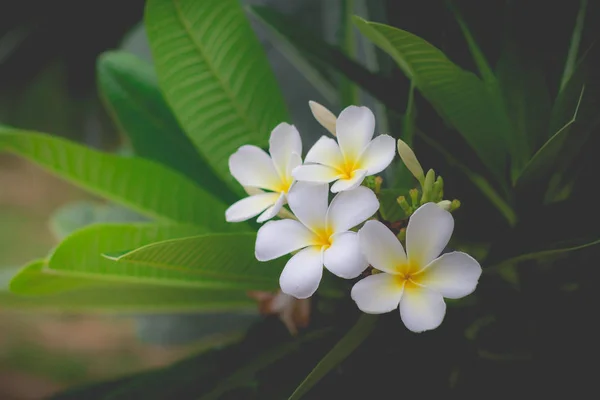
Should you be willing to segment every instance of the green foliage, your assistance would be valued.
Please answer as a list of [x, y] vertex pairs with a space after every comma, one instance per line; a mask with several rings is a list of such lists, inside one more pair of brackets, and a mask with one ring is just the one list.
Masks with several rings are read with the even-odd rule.
[[227, 203], [237, 200], [237, 196], [220, 180], [195, 149], [193, 144], [180, 127], [159, 90], [156, 75], [152, 65], [130, 54], [120, 51], [112, 51], [103, 54], [97, 61], [97, 76], [99, 87], [109, 110], [122, 131], [129, 137], [136, 155], [152, 160], [178, 171]]
[[48, 269], [44, 260], [38, 260], [21, 269], [13, 278], [10, 284], [11, 295], [0, 292], [0, 298], [5, 306], [16, 308], [56, 311], [136, 312], [141, 313], [176, 312], [210, 312], [232, 310], [241, 310], [252, 308], [254, 302], [249, 299], [243, 291], [233, 290], [218, 290], [177, 287], [173, 288], [162, 285], [128, 284], [59, 274]]
[[[164, 241], [147, 245], [121, 255], [108, 257], [116, 261], [115, 267], [122, 271], [126, 271], [134, 267], [132, 274], [137, 275], [145, 273], [143, 266], [150, 266], [154, 269], [165, 271], [162, 279], [169, 279], [169, 272], [174, 272], [173, 279], [177, 280], [183, 278], [187, 283], [205, 287], [232, 287], [251, 290], [275, 290], [278, 286], [278, 278], [283, 267], [282, 259], [268, 262], [258, 262], [254, 256], [254, 246], [256, 239], [256, 233], [236, 233], [234, 234], [211, 234]], [[134, 268], [140, 265], [140, 269]], [[181, 276], [181, 272], [187, 275]]]
[[350, 355], [367, 338], [374, 328], [377, 321], [377, 316], [365, 314], [361, 316], [357, 322], [348, 332], [325, 356], [298, 387], [290, 397], [289, 400], [299, 400], [330, 371], [336, 367]]
[[228, 158], [240, 145], [251, 144], [262, 147], [266, 145], [269, 132], [279, 123], [288, 119], [281, 95], [262, 48], [252, 30], [237, 0], [149, 0], [146, 7], [145, 22], [160, 85], [165, 96], [179, 122], [198, 150], [222, 179], [234, 185], [227, 163]]
[[500, 183], [505, 183], [504, 172], [506, 168], [506, 162], [511, 144], [509, 135], [510, 129], [509, 121], [483, 83], [473, 74], [460, 68], [453, 63], [439, 50], [424, 40], [405, 31], [381, 24], [369, 22], [359, 18], [355, 18], [356, 25], [362, 33], [390, 55], [406, 75], [445, 120], [458, 130], [477, 153], [481, 160], [495, 176]]
[[190, 180], [171, 170], [153, 162], [139, 158], [126, 158], [96, 151], [60, 138], [38, 133], [0, 127], [0, 147], [20, 155], [45, 168], [51, 172], [93, 193], [129, 207], [147, 216], [159, 219], [201, 225], [218, 231], [236, 229], [236, 225], [228, 224], [224, 221], [225, 204], [218, 200], [209, 192], [198, 187]]

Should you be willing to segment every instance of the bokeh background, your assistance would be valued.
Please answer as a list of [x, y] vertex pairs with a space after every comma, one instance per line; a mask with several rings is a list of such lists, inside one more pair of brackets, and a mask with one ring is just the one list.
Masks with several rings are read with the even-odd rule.
[[[96, 88], [95, 66], [98, 55], [109, 49], [122, 48], [147, 59], [151, 58], [141, 23], [144, 0], [51, 0], [0, 1], [0, 123], [45, 132], [76, 140], [91, 147], [112, 151], [128, 149], [104, 109]], [[240, 333], [259, 316], [250, 315], [233, 319], [222, 316], [202, 317], [190, 315], [167, 316], [89, 315], [7, 309], [0, 297], [0, 399], [37, 399], [75, 384], [113, 377], [173, 362], [220, 341], [233, 340], [232, 331]], [[57, 241], [50, 217], [67, 203], [76, 200], [93, 200], [90, 196], [55, 178], [27, 162], [8, 154], [0, 154], [0, 282], [24, 262], [46, 255]], [[534, 62], [549, 84], [559, 80], [579, 4], [575, 1], [470, 1], [456, 1], [493, 65], [502, 51], [503, 40], [508, 34], [518, 39], [518, 52]], [[459, 28], [444, 1], [369, 0], [354, 2], [355, 12], [368, 19], [389, 23], [419, 35], [440, 48], [456, 63], [474, 71], [474, 66]], [[266, 30], [254, 21], [253, 25], [265, 47], [296, 125], [309, 143], [321, 134], [307, 107], [308, 100], [317, 100], [338, 113], [340, 105], [314, 88], [287, 58], [274, 47]], [[267, 1], [243, 1], [249, 4], [270, 4], [334, 44], [339, 40], [341, 0], [271, 0]], [[395, 92], [399, 103], [406, 102], [408, 82], [387, 57], [378, 53], [374, 59], [357, 34], [359, 46], [357, 59], [396, 78]], [[584, 32], [582, 48], [593, 47], [599, 31], [590, 23]], [[443, 163], [425, 149], [418, 153], [423, 163], [444, 171]], [[590, 179], [597, 164], [593, 154], [582, 154], [589, 161], [581, 179]], [[599, 2], [590, 1], [587, 17], [590, 22], [598, 16]], [[460, 197], [462, 189], [468, 190], [468, 183], [456, 180], [452, 193]], [[372, 99], [362, 92], [361, 103], [374, 106]], [[430, 130], [434, 135], [439, 120], [432, 115]], [[395, 130], [395, 120], [391, 118], [386, 129]], [[558, 89], [550, 84], [551, 97]], [[482, 216], [487, 210], [477, 210]]]

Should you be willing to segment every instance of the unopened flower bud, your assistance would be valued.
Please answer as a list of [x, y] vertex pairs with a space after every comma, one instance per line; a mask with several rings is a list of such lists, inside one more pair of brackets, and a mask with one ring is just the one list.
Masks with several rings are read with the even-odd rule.
[[422, 205], [423, 204], [432, 200], [432, 192], [435, 179], [435, 172], [431, 168], [427, 173], [427, 174], [424, 181], [423, 188], [423, 193], [421, 201]]
[[409, 190], [409, 193], [413, 207], [418, 207], [419, 203], [419, 193], [418, 189], [413, 189]]
[[332, 112], [322, 105], [318, 103], [313, 101], [309, 101], [309, 106], [313, 115], [318, 122], [325, 128], [334, 136], [336, 136], [336, 124], [337, 118]]
[[411, 148], [403, 141], [399, 139], [397, 145], [398, 152], [403, 162], [407, 168], [419, 182], [423, 187], [425, 178], [423, 169], [420, 164], [415, 154]]
[[436, 180], [433, 185], [431, 194], [430, 199], [431, 201], [438, 202], [442, 200], [443, 196], [443, 180], [441, 176], [438, 176]]
[[452, 202], [449, 200], [443, 200], [437, 203], [437, 205], [443, 209], [447, 211], [450, 211]]
[[397, 198], [397, 202], [402, 209], [405, 213], [408, 216], [412, 214], [412, 207], [409, 205], [404, 196], [400, 196]]
[[451, 202], [450, 212], [452, 212], [456, 210], [461, 206], [461, 202], [459, 200], [455, 199]]

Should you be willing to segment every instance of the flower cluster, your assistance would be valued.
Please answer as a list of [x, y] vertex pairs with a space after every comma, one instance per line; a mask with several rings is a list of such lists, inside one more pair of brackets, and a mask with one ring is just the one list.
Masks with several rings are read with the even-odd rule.
[[[235, 203], [226, 212], [226, 220], [232, 222], [244, 221], [259, 215], [257, 221], [262, 223], [277, 216], [281, 219], [266, 222], [258, 231], [255, 250], [256, 259], [266, 261], [293, 254], [280, 275], [280, 285], [282, 293], [300, 299], [309, 298], [316, 292], [323, 276], [323, 267], [340, 278], [353, 279], [366, 276], [351, 288], [351, 297], [364, 313], [385, 313], [397, 308], [406, 327], [417, 333], [439, 327], [447, 309], [443, 297], [454, 299], [463, 297], [474, 291], [481, 273], [481, 267], [475, 259], [462, 252], [443, 253], [453, 232], [454, 221], [450, 212], [458, 206], [459, 202], [443, 200], [443, 181], [430, 170], [426, 176], [412, 151], [402, 140], [397, 142], [389, 135], [380, 135], [374, 138], [375, 117], [367, 107], [349, 106], [337, 118], [320, 104], [310, 102], [313, 115], [335, 138], [322, 136], [307, 153], [302, 163], [302, 144], [299, 133], [294, 126], [282, 122], [272, 131], [269, 143], [269, 154], [256, 146], [243, 146], [229, 158], [230, 171], [250, 196]], [[421, 184], [422, 192], [410, 190], [411, 206], [403, 196], [398, 197], [398, 206], [402, 208], [408, 221], [385, 221], [378, 212], [381, 203], [378, 197], [381, 178], [376, 179], [375, 189], [364, 179], [379, 173], [389, 166], [396, 153], [396, 147], [405, 164]], [[329, 191], [336, 194], [329, 202]], [[403, 226], [395, 233], [391, 227]], [[406, 251], [400, 240], [405, 239]]]

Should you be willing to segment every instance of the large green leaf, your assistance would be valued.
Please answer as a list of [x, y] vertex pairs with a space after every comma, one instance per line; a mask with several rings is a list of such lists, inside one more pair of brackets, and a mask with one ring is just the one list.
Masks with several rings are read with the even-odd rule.
[[453, 63], [438, 49], [419, 37], [402, 30], [381, 24], [366, 21], [360, 18], [355, 18], [355, 23], [361, 32], [390, 55], [422, 94], [445, 120], [460, 132], [501, 184], [506, 182], [505, 176], [509, 149], [515, 149], [515, 144], [510, 142], [510, 122], [495, 98], [486, 88], [485, 84], [470, 72], [463, 70]]
[[283, 267], [285, 260], [281, 259], [268, 262], [260, 262], [256, 260], [254, 253], [256, 234], [252, 233], [237, 233], [233, 234], [210, 234], [193, 237], [169, 240], [150, 244], [119, 256], [111, 257], [117, 262], [116, 267], [123, 272], [128, 266], [149, 265], [156, 269], [167, 271], [179, 271], [188, 273], [184, 278], [191, 283], [206, 286], [216, 285], [220, 286], [224, 284], [231, 287], [258, 290], [273, 290], [278, 288], [278, 279]]
[[363, 313], [356, 323], [350, 330], [325, 356], [298, 387], [289, 398], [289, 400], [297, 400], [301, 398], [331, 370], [336, 367], [342, 362], [367, 338], [374, 328], [377, 321], [377, 316]]
[[181, 129], [158, 88], [157, 78], [152, 65], [131, 54], [120, 51], [111, 51], [101, 55], [97, 63], [97, 74], [98, 84], [108, 109], [119, 127], [130, 139], [135, 152], [139, 156], [155, 161], [182, 173], [228, 203], [234, 202], [238, 198], [214, 172], [196, 150], [192, 142]]
[[[319, 81], [309, 77], [317, 74], [324, 78], [330, 70], [335, 69], [370, 93], [379, 100], [391, 107], [398, 107], [398, 94], [389, 90], [390, 84], [388, 79], [373, 73], [347, 56], [341, 49], [328, 43], [305, 27], [301, 26], [293, 16], [287, 16], [271, 8], [263, 6], [250, 6], [250, 13], [273, 32], [273, 40], [281, 48], [286, 48], [284, 54], [293, 62], [299, 59], [301, 64], [296, 67], [303, 73], [308, 76], [310, 81], [318, 85]], [[294, 57], [288, 57], [290, 53]]]
[[200, 225], [216, 230], [244, 229], [246, 224], [238, 225], [225, 223], [224, 213], [227, 206], [211, 194], [195, 185], [192, 181], [173, 171], [154, 162], [139, 158], [127, 158], [99, 152], [57, 137], [39, 133], [0, 127], [0, 147], [24, 157], [43, 167], [53, 173], [93, 193], [129, 207], [145, 215], [160, 219]]
[[560, 92], [564, 89], [573, 75], [576, 69], [576, 65], [578, 57], [578, 52], [584, 25], [587, 5], [587, 0], [580, 0], [580, 5], [571, 39], [560, 84]]
[[283, 99], [263, 50], [243, 12], [238, 0], [148, 0], [146, 8], [145, 23], [160, 85], [179, 122], [206, 160], [223, 179], [234, 184], [228, 169], [228, 158], [240, 145], [251, 144], [263, 147], [267, 144], [269, 133], [277, 124], [288, 119]]
[[133, 312], [196, 311], [218, 311], [251, 309], [255, 306], [254, 301], [250, 300], [243, 291], [233, 290], [216, 290], [178, 287], [172, 288], [159, 285], [131, 284], [116, 283], [86, 278], [58, 275], [45, 268], [45, 260], [38, 260], [23, 268], [11, 281], [10, 288], [13, 293], [0, 292], [0, 296], [3, 306], [14, 308], [31, 308], [52, 311], [104, 311]]

